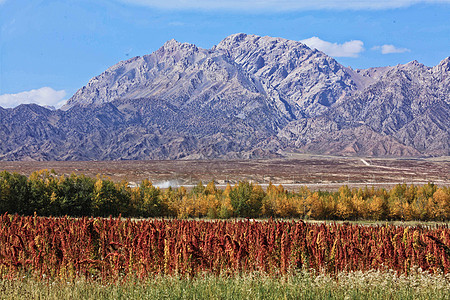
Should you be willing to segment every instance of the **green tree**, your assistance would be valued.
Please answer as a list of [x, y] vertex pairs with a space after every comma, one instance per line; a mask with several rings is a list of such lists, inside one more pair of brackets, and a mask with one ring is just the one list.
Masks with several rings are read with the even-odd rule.
[[58, 195], [60, 198], [60, 211], [62, 215], [76, 216], [77, 217], [84, 216], [88, 216], [92, 215], [92, 202], [94, 187], [94, 180], [91, 178], [83, 176], [85, 175], [78, 176], [74, 174], [67, 178], [62, 177], [58, 184]]
[[128, 183], [124, 182], [116, 185], [110, 180], [105, 180], [98, 178], [94, 185], [92, 208], [93, 215], [96, 216], [106, 217], [110, 216], [117, 216], [121, 214], [125, 216], [128, 216], [131, 207], [130, 203], [131, 197], [131, 190], [127, 187]]
[[57, 189], [58, 181], [54, 174], [51, 174], [48, 170], [44, 169], [39, 171], [34, 172], [30, 175], [29, 182], [32, 206], [37, 214], [44, 216], [55, 215], [60, 215], [60, 204], [59, 199], [56, 194]]
[[153, 186], [151, 182], [145, 179], [140, 185], [139, 190], [141, 201], [138, 211], [139, 216], [146, 217], [152, 217], [165, 216], [167, 213], [167, 205], [162, 202], [160, 189]]
[[265, 194], [260, 186], [254, 186], [248, 182], [240, 182], [231, 190], [229, 195], [231, 204], [235, 215], [241, 217], [255, 217], [259, 216], [261, 212], [261, 208]]
[[13, 214], [15, 213], [23, 215], [29, 215], [33, 213], [35, 209], [31, 201], [31, 194], [29, 185], [28, 180], [26, 176], [15, 173], [10, 173], [6, 171], [2, 171], [0, 174], [0, 213], [2, 214], [7, 212]]

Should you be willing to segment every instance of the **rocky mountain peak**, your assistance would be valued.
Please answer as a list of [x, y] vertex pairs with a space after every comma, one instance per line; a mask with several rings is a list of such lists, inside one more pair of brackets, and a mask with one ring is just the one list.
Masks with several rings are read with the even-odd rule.
[[239, 63], [246, 58], [250, 58], [255, 55], [261, 57], [265, 56], [279, 62], [284, 62], [289, 59], [292, 60], [299, 58], [301, 54], [302, 50], [312, 53], [317, 52], [317, 50], [312, 50], [300, 42], [275, 37], [251, 35], [240, 33], [229, 36], [212, 49], [221, 49], [230, 52], [233, 58]]
[[311, 49], [300, 42], [279, 38], [242, 34], [235, 34], [224, 39], [213, 49], [219, 49], [227, 52], [235, 62], [250, 76], [260, 82], [261, 86], [270, 97], [277, 98], [286, 105], [295, 117], [304, 116], [314, 116], [322, 113], [345, 94], [358, 88], [355, 79], [358, 75], [352, 73], [332, 58], [319, 51]]
[[443, 59], [435, 68], [441, 72], [450, 72], [450, 57], [446, 57], [448, 58]]
[[410, 62], [405, 65], [405, 66], [418, 67], [423, 67], [424, 65], [420, 63], [416, 60], [414, 60]]
[[175, 40], [175, 39], [171, 39], [167, 41], [163, 44], [162, 48], [166, 49], [176, 47], [180, 45], [181, 43]]
[[188, 43], [181, 43], [175, 40], [176, 39], [172, 39], [163, 44], [164, 45], [157, 51], [162, 52], [169, 54], [179, 51], [187, 53], [193, 53], [198, 51], [199, 49], [196, 45]]
[[279, 43], [291, 43], [295, 44], [296, 43], [300, 44], [302, 43], [277, 37], [263, 36], [241, 33], [236, 33], [238, 34], [233, 34], [227, 37], [220, 42], [216, 47], [221, 49], [225, 49], [229, 50], [231, 48], [239, 47], [239, 45], [246, 44], [250, 46], [253, 45], [257, 45], [263, 48], [268, 47], [272, 47]]
[[190, 99], [198, 88], [213, 87], [212, 82], [232, 83], [241, 87], [232, 89], [236, 91], [241, 89], [260, 94], [260, 97], [269, 97], [280, 110], [290, 119], [305, 115], [315, 115], [319, 114], [349, 91], [357, 89], [354, 76], [333, 59], [316, 50], [312, 50], [302, 43], [279, 38], [255, 36], [241, 33], [229, 36], [211, 49], [201, 49], [194, 45], [170, 40], [154, 53], [120, 62], [103, 73], [93, 78], [69, 100], [65, 110], [75, 105], [96, 105], [122, 98], [133, 99], [149, 97], [172, 98], [176, 94]]
[[334, 59], [297, 41], [239, 33], [227, 37], [211, 49], [203, 49], [191, 44], [170, 40], [153, 53], [119, 62], [91, 80], [74, 94], [63, 110], [52, 111], [35, 105], [23, 105], [13, 109], [0, 109], [0, 159], [138, 159], [227, 158], [271, 157], [288, 152], [301, 152], [342, 155], [399, 156], [450, 155], [450, 57], [443, 60], [436, 67], [430, 68], [416, 61], [401, 65], [357, 70], [344, 67]]

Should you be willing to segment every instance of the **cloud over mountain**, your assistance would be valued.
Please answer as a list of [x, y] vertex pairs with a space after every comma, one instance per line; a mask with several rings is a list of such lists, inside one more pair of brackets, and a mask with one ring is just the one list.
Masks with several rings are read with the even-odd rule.
[[381, 46], [376, 46], [371, 49], [376, 50], [382, 51], [381, 52], [382, 54], [386, 54], [401, 53], [410, 52], [410, 49], [404, 48], [400, 48], [390, 44], [385, 44]]
[[300, 41], [307, 45], [311, 48], [314, 48], [323, 52], [333, 57], [358, 57], [360, 53], [364, 51], [364, 43], [359, 40], [352, 40], [341, 44], [328, 42], [321, 39], [317, 37], [313, 37], [306, 39]]
[[17, 106], [21, 104], [29, 104], [34, 103], [43, 106], [50, 106], [59, 107], [63, 105], [65, 101], [64, 100], [66, 93], [64, 90], [57, 91], [49, 87], [43, 87], [41, 88], [32, 90], [18, 93], [14, 94], [6, 94], [0, 95], [0, 106], [5, 107], [13, 107]]

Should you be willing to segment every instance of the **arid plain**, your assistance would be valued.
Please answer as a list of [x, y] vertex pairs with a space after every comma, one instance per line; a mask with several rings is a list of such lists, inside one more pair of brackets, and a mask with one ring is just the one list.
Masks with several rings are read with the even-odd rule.
[[398, 183], [417, 184], [424, 184], [431, 182], [440, 185], [450, 185], [450, 159], [446, 157], [430, 159], [390, 159], [343, 157], [300, 155], [292, 155], [288, 158], [264, 160], [186, 160], [118, 161], [0, 161], [0, 170], [28, 175], [35, 171], [44, 169], [53, 170], [59, 175], [82, 174], [91, 177], [101, 175], [117, 182], [124, 180], [129, 182], [138, 184], [145, 178], [162, 187], [183, 185], [188, 187], [196, 184], [200, 181], [206, 183], [214, 180], [218, 187], [224, 187], [228, 183], [233, 184], [241, 180], [246, 180], [260, 184], [264, 186], [270, 182], [274, 184], [281, 184], [288, 189], [295, 189], [306, 184], [310, 189], [335, 190], [345, 184], [351, 187], [375, 186], [389, 188]]

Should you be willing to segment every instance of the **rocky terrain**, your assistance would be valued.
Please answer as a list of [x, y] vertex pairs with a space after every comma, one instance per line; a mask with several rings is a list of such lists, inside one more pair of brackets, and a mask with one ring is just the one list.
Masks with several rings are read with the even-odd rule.
[[51, 110], [35, 105], [21, 105], [12, 109], [0, 109], [0, 160], [88, 160], [246, 158], [279, 157], [290, 152], [360, 156], [395, 157], [450, 156], [450, 57], [434, 67], [428, 67], [414, 61], [404, 65], [363, 70], [355, 70], [342, 66], [332, 58], [297, 41], [243, 34], [234, 34], [210, 49], [202, 49], [190, 44], [170, 40], [152, 54], [120, 62], [92, 79], [73, 96], [61, 110]]

